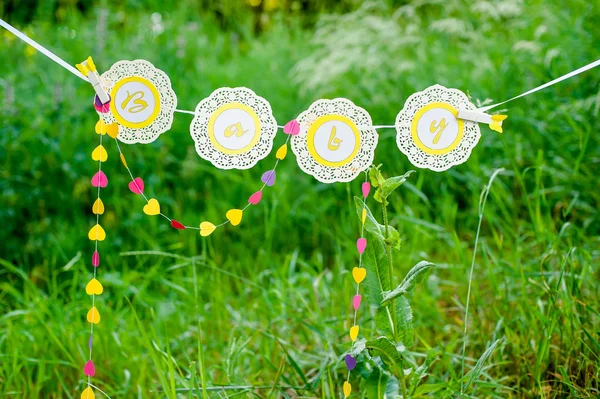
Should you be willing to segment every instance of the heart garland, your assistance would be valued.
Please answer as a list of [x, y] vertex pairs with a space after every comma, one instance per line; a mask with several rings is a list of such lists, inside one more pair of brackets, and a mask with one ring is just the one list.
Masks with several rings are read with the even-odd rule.
[[102, 294], [104, 290], [103, 286], [97, 278], [97, 271], [100, 264], [100, 256], [98, 251], [99, 247], [98, 243], [105, 240], [106, 236], [106, 232], [100, 224], [100, 215], [104, 214], [105, 210], [105, 206], [100, 197], [101, 189], [107, 187], [108, 183], [108, 178], [102, 170], [102, 163], [108, 159], [108, 155], [103, 143], [103, 136], [108, 133], [110, 137], [116, 137], [117, 126], [109, 126], [99, 121], [96, 125], [96, 132], [99, 136], [99, 145], [92, 151], [91, 156], [92, 160], [98, 162], [98, 170], [91, 179], [91, 183], [92, 187], [97, 188], [97, 197], [92, 206], [92, 212], [96, 217], [96, 224], [89, 230], [88, 235], [89, 240], [93, 242], [95, 247], [91, 257], [91, 261], [93, 268], [93, 276], [85, 287], [86, 294], [92, 297], [92, 306], [87, 313], [86, 319], [90, 325], [90, 330], [88, 342], [89, 353], [89, 357], [83, 368], [84, 373], [87, 377], [87, 386], [82, 392], [81, 399], [94, 399], [95, 395], [91, 387], [91, 379], [96, 373], [96, 369], [92, 359], [93, 345], [94, 326], [100, 323], [100, 314], [96, 306], [96, 296]]
[[[352, 343], [351, 353], [359, 333], [359, 327], [357, 324], [357, 314], [361, 303], [360, 284], [366, 277], [367, 272], [363, 265], [363, 254], [367, 246], [367, 239], [363, 236], [365, 235], [366, 205], [366, 200], [370, 191], [370, 183], [366, 181], [362, 184], [363, 204], [363, 208], [361, 214], [361, 232], [356, 244], [359, 255], [359, 262], [358, 266], [353, 268], [352, 273], [353, 278], [356, 284], [356, 293], [352, 299], [352, 305], [354, 310], [353, 323], [349, 333]], [[342, 387], [344, 398], [348, 398], [351, 394], [352, 388], [350, 381], [350, 373], [356, 366], [358, 360], [350, 353], [345, 355], [345, 363], [348, 370], [347, 378]], [[364, 177], [367, 177], [366, 172]]]
[[[134, 177], [134, 175], [129, 167], [118, 140], [115, 141], [121, 162], [128, 172], [131, 180], [128, 185], [129, 190], [134, 194], [142, 196], [147, 203], [143, 206], [143, 211], [146, 215], [153, 216], [159, 215], [166, 219], [172, 227], [178, 230], [184, 230], [189, 229], [198, 230], [202, 237], [210, 236], [216, 229], [227, 224], [234, 226], [238, 226], [242, 221], [244, 212], [249, 206], [258, 204], [262, 198], [264, 187], [272, 187], [276, 181], [276, 169], [280, 161], [284, 160], [288, 152], [288, 145], [291, 137], [299, 133], [299, 125], [296, 120], [292, 120], [283, 127], [283, 131], [287, 136], [286, 142], [276, 151], [276, 161], [272, 169], [265, 171], [261, 177], [262, 187], [248, 198], [247, 204], [241, 209], [234, 208], [230, 209], [226, 212], [224, 221], [216, 225], [208, 221], [202, 221], [198, 227], [187, 225], [168, 216], [162, 213], [160, 204], [158, 200], [154, 198], [148, 198], [145, 193], [145, 183], [141, 177]], [[104, 174], [97, 173], [92, 182], [95, 187], [105, 183], [104, 188], [109, 181]], [[104, 232], [100, 226], [94, 226], [88, 235], [91, 237], [96, 235], [98, 230], [98, 236], [104, 238]], [[105, 126], [100, 121], [96, 126]], [[105, 125], [113, 131], [112, 125]], [[100, 207], [95, 205], [94, 210]], [[102, 205], [102, 212], [105, 210]]]

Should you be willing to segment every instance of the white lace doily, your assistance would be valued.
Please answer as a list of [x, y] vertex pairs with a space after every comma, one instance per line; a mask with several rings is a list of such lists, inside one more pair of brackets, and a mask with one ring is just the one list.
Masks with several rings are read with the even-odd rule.
[[[430, 169], [434, 171], [444, 171], [455, 165], [465, 162], [480, 139], [480, 131], [477, 123], [456, 118], [456, 112], [460, 109], [475, 110], [476, 108], [462, 91], [455, 89], [450, 89], [437, 84], [419, 92], [415, 93], [410, 96], [397, 116], [395, 124], [397, 132], [397, 144], [399, 148], [409, 159], [411, 163], [417, 167]], [[449, 126], [447, 131], [440, 130], [440, 126]]]
[[[177, 98], [171, 86], [171, 82], [166, 74], [153, 66], [150, 62], [143, 60], [125, 61], [114, 63], [110, 69], [101, 75], [101, 79], [106, 85], [111, 98], [111, 112], [98, 114], [106, 124], [117, 122], [119, 127], [118, 139], [126, 143], [149, 143], [157, 139], [159, 135], [170, 129], [177, 104]], [[136, 112], [129, 113], [131, 109]]]
[[269, 103], [263, 98], [256, 95], [251, 89], [243, 88], [221, 88], [214, 91], [209, 97], [202, 100], [195, 109], [195, 115], [190, 126], [190, 132], [195, 144], [196, 151], [200, 157], [211, 162], [216, 167], [222, 169], [247, 169], [252, 167], [260, 160], [264, 158], [270, 153], [278, 127]]
[[349, 182], [372, 164], [374, 153], [378, 140], [378, 135], [372, 124], [370, 115], [362, 108], [357, 106], [350, 100], [341, 98], [330, 100], [319, 100], [315, 102], [305, 111], [300, 114], [297, 119], [300, 124], [300, 133], [292, 138], [291, 147], [297, 159], [298, 164], [302, 170], [324, 183], [343, 182]]

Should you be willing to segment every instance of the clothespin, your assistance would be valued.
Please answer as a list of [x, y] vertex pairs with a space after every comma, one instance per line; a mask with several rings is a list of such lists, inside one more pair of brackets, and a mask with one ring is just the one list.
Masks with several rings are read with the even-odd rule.
[[92, 85], [102, 105], [106, 104], [110, 101], [110, 97], [106, 91], [101, 83], [100, 78], [95, 65], [93, 61], [91, 55], [87, 59], [80, 64], [76, 64], [77, 69], [85, 76], [87, 77], [89, 81]]
[[478, 123], [482, 123], [489, 124], [490, 129], [502, 133], [502, 123], [507, 117], [507, 115], [491, 115], [481, 111], [477, 110], [469, 110], [459, 109], [457, 117], [460, 119], [471, 121]]

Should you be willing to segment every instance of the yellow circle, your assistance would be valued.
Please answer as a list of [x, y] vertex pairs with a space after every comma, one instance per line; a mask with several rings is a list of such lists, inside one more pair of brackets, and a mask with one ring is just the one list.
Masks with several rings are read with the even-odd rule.
[[[413, 119], [411, 126], [411, 133], [413, 140], [417, 147], [428, 154], [439, 155], [447, 154], [457, 147], [462, 139], [464, 132], [464, 124], [463, 120], [457, 118], [458, 112], [454, 107], [449, 104], [440, 102], [435, 102], [426, 105], [417, 111]], [[420, 119], [425, 112], [437, 108], [441, 108], [451, 112], [457, 120], [458, 126], [458, 132], [456, 138], [449, 146], [442, 149], [432, 149], [428, 147], [422, 142], [418, 136], [418, 132], [417, 128]]]
[[[223, 153], [232, 155], [244, 153], [248, 151], [256, 145], [259, 140], [261, 132], [261, 123], [254, 109], [244, 104], [236, 102], [232, 102], [219, 107], [211, 116], [208, 123], [208, 136], [213, 146], [218, 150]], [[255, 132], [252, 141], [247, 145], [240, 149], [229, 149], [220, 144], [215, 137], [214, 126], [216, 119], [224, 112], [231, 109], [238, 109], [247, 113], [253, 121], [255, 126]]]
[[[160, 96], [154, 84], [145, 78], [140, 76], [133, 76], [118, 81], [111, 90], [111, 96], [110, 109], [113, 116], [120, 125], [130, 128], [140, 129], [149, 125], [156, 119], [160, 111]], [[125, 119], [120, 115], [116, 106], [116, 99], [118, 91], [120, 90], [122, 86], [131, 82], [137, 82], [147, 87], [153, 95], [155, 107], [151, 115], [145, 120], [141, 122], [132, 122]]]
[[[352, 161], [359, 151], [360, 145], [360, 133], [354, 122], [350, 119], [342, 115], [330, 114], [318, 118], [311, 124], [307, 134], [307, 144], [308, 150], [312, 157], [319, 163], [326, 166], [337, 167], [345, 165]], [[355, 138], [355, 146], [352, 153], [343, 160], [335, 162], [329, 161], [320, 156], [316, 150], [314, 143], [315, 136], [319, 128], [325, 123], [331, 121], [337, 121], [346, 124], [353, 131]]]

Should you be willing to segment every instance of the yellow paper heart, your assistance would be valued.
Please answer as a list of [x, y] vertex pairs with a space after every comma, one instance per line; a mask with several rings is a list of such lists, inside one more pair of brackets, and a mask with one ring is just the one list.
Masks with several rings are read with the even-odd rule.
[[119, 127], [117, 123], [113, 123], [106, 126], [106, 133], [115, 140], [118, 135], [119, 131], [118, 132]]
[[96, 307], [93, 307], [88, 311], [87, 316], [87, 321], [90, 323], [98, 324], [100, 321], [100, 315]]
[[148, 215], [152, 216], [160, 214], [160, 207], [159, 203], [156, 199], [152, 198], [148, 201], [148, 202], [143, 208], [144, 213]]
[[239, 209], [231, 209], [226, 213], [226, 217], [234, 227], [240, 224], [242, 219], [243, 213], [243, 211]]
[[366, 269], [364, 268], [353, 267], [352, 274], [354, 279], [357, 284], [359, 284], [365, 279], [366, 275]]
[[103, 293], [103, 287], [101, 283], [95, 278], [92, 278], [88, 283], [86, 286], [86, 293], [89, 295], [99, 295]]
[[99, 197], [94, 203], [92, 207], [92, 211], [94, 214], [98, 214], [101, 215], [104, 213], [105, 209], [103, 202]]
[[200, 235], [204, 237], [208, 236], [212, 234], [216, 228], [217, 227], [213, 224], [205, 221], [200, 224]]
[[123, 154], [121, 152], [120, 157], [121, 161], [124, 166], [128, 169], [128, 166], [125, 158]]
[[367, 212], [365, 208], [364, 210], [363, 208], [361, 217], [362, 223], [363, 224], [364, 224], [366, 220]]
[[351, 327], [350, 332], [350, 337], [352, 341], [355, 341], [358, 335], [359, 331], [359, 326], [355, 325], [356, 326]]
[[88, 233], [88, 238], [93, 241], [97, 240], [99, 241], [103, 241], [106, 237], [106, 235], [104, 229], [98, 224], [96, 224], [96, 225], [92, 227]]
[[96, 124], [95, 127], [95, 132], [98, 134], [106, 135], [106, 126], [101, 118]]
[[99, 161], [104, 162], [107, 160], [108, 156], [106, 149], [101, 145], [98, 145], [93, 151], [91, 155], [92, 159], [95, 161]]
[[95, 396], [93, 391], [91, 387], [87, 387], [82, 393], [80, 398], [83, 399], [95, 399]]
[[287, 153], [287, 144], [283, 144], [277, 151], [276, 154], [276, 158], [280, 160], [282, 160], [286, 157]]
[[347, 381], [345, 381], [343, 385], [343, 393], [345, 398], [347, 398], [350, 396], [351, 390], [351, 384]]

